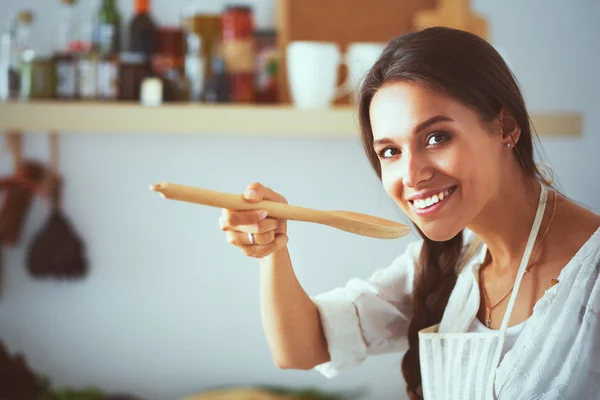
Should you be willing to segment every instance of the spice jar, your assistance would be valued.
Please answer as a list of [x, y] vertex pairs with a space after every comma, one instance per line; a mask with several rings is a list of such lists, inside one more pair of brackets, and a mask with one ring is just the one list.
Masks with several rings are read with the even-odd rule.
[[222, 16], [223, 31], [222, 44], [222, 51], [228, 76], [230, 81], [231, 99], [234, 102], [238, 102], [251, 103], [255, 101], [255, 89], [254, 85], [255, 63], [254, 23], [252, 9], [248, 6], [228, 6], [225, 10]]
[[27, 71], [27, 77], [30, 81], [30, 87], [29, 98], [34, 99], [53, 99], [55, 95], [55, 66], [50, 56], [46, 56], [36, 55], [36, 57], [32, 62], [29, 69]]

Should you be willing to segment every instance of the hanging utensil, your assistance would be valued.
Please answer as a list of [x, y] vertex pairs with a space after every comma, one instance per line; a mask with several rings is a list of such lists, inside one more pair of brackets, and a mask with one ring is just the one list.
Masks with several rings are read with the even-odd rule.
[[14, 131], [6, 134], [6, 138], [9, 150], [12, 154], [14, 171], [12, 176], [0, 178], [0, 188], [6, 191], [0, 211], [0, 241], [8, 246], [14, 246], [19, 242], [27, 213], [30, 207], [33, 196], [32, 187], [37, 185], [43, 179], [44, 173], [44, 167], [39, 163], [32, 161], [24, 161], [22, 154], [22, 132]]
[[27, 257], [27, 267], [31, 275], [40, 278], [48, 278], [69, 279], [80, 278], [86, 275], [88, 271], [88, 262], [85, 255], [85, 247], [84, 243], [61, 208], [62, 180], [58, 172], [58, 138], [56, 133], [52, 132], [49, 137], [50, 143], [50, 162], [44, 184], [44, 192], [49, 196], [50, 204], [50, 214], [44, 226], [34, 238], [30, 246]]

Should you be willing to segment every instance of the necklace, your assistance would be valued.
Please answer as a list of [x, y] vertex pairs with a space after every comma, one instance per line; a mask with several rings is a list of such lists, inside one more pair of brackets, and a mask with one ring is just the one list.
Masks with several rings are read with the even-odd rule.
[[[491, 315], [492, 310], [505, 300], [507, 296], [511, 293], [514, 288], [516, 282], [512, 285], [506, 293], [494, 305], [490, 305], [491, 303], [487, 293], [481, 272], [484, 270], [481, 267], [480, 272], [480, 278], [481, 282], [482, 290], [484, 294], [486, 310], [486, 318], [485, 322], [487, 327], [489, 328], [492, 322]], [[538, 252], [539, 252], [552, 224], [555, 215], [556, 207], [556, 193], [554, 193], [552, 214], [551, 215], [548, 225], [541, 238], [537, 248], [531, 260], [534, 260]], [[530, 263], [526, 268], [524, 274], [528, 273], [533, 264]], [[553, 278], [552, 282], [553, 286], [555, 281]]]

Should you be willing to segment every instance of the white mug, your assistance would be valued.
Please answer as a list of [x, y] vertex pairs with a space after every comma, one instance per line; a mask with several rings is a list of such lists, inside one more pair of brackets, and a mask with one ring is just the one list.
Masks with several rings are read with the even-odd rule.
[[[375, 62], [385, 47], [385, 43], [353, 43], [349, 45], [346, 54], [342, 54], [337, 44], [332, 42], [304, 41], [293, 41], [288, 44], [287, 50], [287, 72], [292, 101], [296, 107], [306, 109], [317, 109], [328, 108], [334, 100], [351, 93], [355, 102], [357, 98], [357, 91], [365, 75]], [[348, 77], [339, 87], [337, 86], [339, 66], [344, 64], [348, 70]]]
[[287, 49], [287, 69], [290, 92], [293, 103], [299, 108], [308, 109], [328, 108], [331, 102], [347, 93], [346, 82], [337, 88], [338, 72], [339, 66], [342, 62], [342, 55], [339, 46], [332, 42], [302, 41], [294, 41], [289, 43]]
[[359, 91], [365, 76], [375, 63], [383, 51], [387, 43], [354, 42], [349, 45], [345, 57], [345, 63], [348, 69], [349, 79], [347, 83], [348, 87], [346, 88], [348, 92], [352, 93], [352, 100], [356, 103]]

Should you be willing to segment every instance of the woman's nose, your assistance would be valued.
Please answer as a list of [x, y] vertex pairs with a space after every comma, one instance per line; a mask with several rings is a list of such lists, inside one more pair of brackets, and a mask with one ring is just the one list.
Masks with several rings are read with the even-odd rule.
[[400, 161], [401, 165], [400, 172], [400, 178], [402, 179], [404, 186], [416, 188], [420, 182], [426, 181], [432, 178], [433, 174], [433, 170], [428, 159], [425, 155], [418, 152], [405, 152]]

